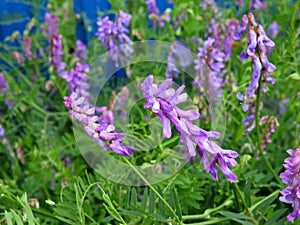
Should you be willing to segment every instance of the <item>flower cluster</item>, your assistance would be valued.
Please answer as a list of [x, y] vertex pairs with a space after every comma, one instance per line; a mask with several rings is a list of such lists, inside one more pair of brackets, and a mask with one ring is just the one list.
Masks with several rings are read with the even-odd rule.
[[192, 121], [198, 119], [200, 115], [197, 110], [182, 110], [176, 105], [187, 101], [187, 93], [182, 93], [184, 86], [180, 87], [176, 90], [172, 88], [168, 88], [172, 82], [172, 79], [168, 79], [159, 85], [153, 83], [153, 75], [149, 75], [141, 85], [143, 95], [146, 101], [144, 108], [150, 108], [158, 117], [162, 123], [164, 138], [170, 138], [172, 134], [171, 129], [171, 123], [174, 125], [183, 143], [186, 147], [189, 158], [195, 160], [196, 156], [196, 149], [199, 155], [200, 159], [207, 173], [211, 174], [212, 178], [216, 181], [218, 180], [218, 172], [216, 164], [220, 165], [220, 169], [224, 175], [229, 181], [233, 182], [237, 181], [237, 176], [228, 168], [236, 165], [235, 158], [239, 155], [235, 151], [229, 150], [224, 150], [218, 146], [215, 142], [210, 141], [209, 138], [218, 139], [220, 134], [216, 132], [206, 131], [193, 124]]
[[280, 197], [280, 201], [290, 204], [292, 204], [293, 210], [293, 212], [288, 215], [287, 218], [288, 221], [293, 221], [300, 217], [300, 186], [299, 182], [300, 178], [300, 146], [295, 150], [291, 149], [287, 150], [287, 151], [290, 156], [291, 157], [286, 158], [284, 162], [285, 171], [280, 174], [280, 177], [284, 183], [290, 185], [281, 191], [282, 196]]
[[31, 51], [32, 42], [32, 38], [30, 37], [24, 37], [23, 42], [24, 50], [26, 57], [30, 60], [31, 60], [33, 55]]
[[176, 66], [175, 55], [180, 54], [180, 53], [176, 51], [176, 47], [178, 44], [178, 42], [176, 41], [170, 45], [170, 51], [168, 55], [168, 61], [166, 73], [166, 77], [168, 78], [177, 77], [179, 75], [180, 71]]
[[156, 0], [146, 0], [147, 10], [148, 13], [152, 24], [156, 24], [158, 23], [161, 28], [164, 28], [166, 23], [170, 22], [170, 11], [168, 8], [161, 16], [159, 10], [156, 4]]
[[[248, 48], [240, 54], [240, 60], [242, 61], [246, 60], [250, 57], [252, 60], [252, 79], [248, 88], [246, 92], [245, 96], [238, 92], [238, 98], [243, 104], [243, 110], [246, 111], [250, 108], [256, 108], [255, 96], [257, 92], [259, 85], [259, 81], [263, 78], [263, 88], [262, 92], [265, 93], [266, 91], [266, 83], [274, 84], [275, 80], [274, 78], [270, 77], [270, 73], [274, 71], [276, 67], [268, 61], [267, 55], [273, 50], [275, 44], [266, 34], [263, 28], [260, 24], [257, 24], [252, 13], [247, 14], [242, 17], [242, 23], [240, 28], [236, 31], [234, 35], [234, 40], [240, 40], [248, 27]], [[252, 120], [248, 119], [243, 121], [244, 125], [248, 125]], [[248, 117], [250, 116], [254, 121], [254, 116], [249, 114]], [[250, 113], [254, 110], [250, 109]], [[261, 78], [261, 74], [264, 76]]]
[[72, 68], [69, 73], [65, 71], [62, 75], [62, 79], [63, 78], [67, 81], [68, 85], [68, 88], [70, 93], [75, 92], [82, 96], [89, 99], [90, 95], [88, 91], [89, 87], [88, 80], [88, 76], [85, 74], [88, 73], [90, 70], [90, 68], [88, 64], [83, 64], [79, 62], [77, 62], [75, 68]]
[[[220, 50], [214, 46], [215, 40], [212, 38], [208, 38], [206, 41], [200, 40], [202, 47], [199, 47], [198, 50], [197, 58], [194, 62], [195, 64], [196, 76], [194, 84], [198, 86], [201, 92], [207, 91], [210, 99], [216, 99], [216, 97], [221, 97], [223, 92], [221, 87], [223, 82], [221, 75], [221, 71], [224, 66], [225, 57], [225, 53]], [[204, 65], [208, 65], [208, 71], [207, 69]]]
[[40, 26], [44, 29], [45, 29], [43, 33], [45, 37], [48, 37], [50, 39], [53, 35], [58, 33], [59, 18], [54, 14], [46, 13], [44, 19], [44, 23]]
[[277, 36], [279, 32], [279, 26], [277, 22], [275, 21], [273, 21], [269, 26], [267, 31], [267, 35], [271, 36], [274, 40]]
[[7, 89], [8, 89], [8, 85], [6, 81], [2, 72], [0, 72], [0, 89], [4, 90]]
[[[108, 16], [101, 18], [99, 17], [97, 22], [98, 28], [97, 33], [96, 31], [96, 36], [102, 43], [105, 47], [107, 51], [110, 51], [110, 55], [114, 62], [116, 67], [118, 67], [120, 63], [126, 65], [131, 57], [133, 50], [132, 45], [131, 47], [132, 42], [129, 36], [129, 31], [128, 27], [131, 19], [131, 15], [124, 12], [120, 9], [118, 17], [115, 22], [110, 21]], [[118, 48], [117, 49], [118, 45], [123, 45], [122, 49]]]
[[267, 0], [266, 2], [262, 2], [259, 0], [250, 0], [250, 9], [254, 11], [258, 11], [259, 9], [264, 10], [267, 6]]
[[65, 70], [66, 65], [62, 60], [63, 55], [62, 42], [62, 35], [57, 33], [55, 35], [54, 33], [51, 39], [51, 54], [49, 58], [50, 64], [51, 64], [55, 67], [55, 71], [57, 72], [59, 76], [63, 76], [64, 72], [65, 74], [64, 68]]
[[275, 126], [278, 127], [279, 127], [279, 123], [277, 118], [272, 116], [263, 116], [260, 121], [259, 125], [262, 126], [266, 125], [266, 132], [264, 133], [264, 137], [262, 141], [262, 148], [264, 152], [265, 154], [266, 152], [266, 144], [272, 142], [271, 135], [271, 134], [275, 132]]
[[70, 114], [73, 119], [82, 123], [87, 134], [93, 138], [93, 140], [103, 147], [103, 150], [107, 150], [108, 148], [112, 150], [116, 153], [123, 156], [131, 156], [131, 153], [135, 151], [134, 147], [126, 146], [122, 143], [122, 139], [125, 137], [125, 133], [115, 133], [115, 128], [112, 124], [108, 124], [102, 121], [100, 116], [95, 115], [95, 107], [91, 107], [87, 99], [81, 96], [77, 93], [73, 92], [70, 96], [64, 98], [64, 102], [66, 107], [70, 108]]
[[82, 63], [83, 60], [87, 60], [87, 49], [85, 45], [79, 40], [77, 40], [76, 43], [76, 48], [73, 54], [75, 56], [73, 57], [77, 57]]
[[115, 116], [119, 116], [124, 120], [126, 119], [127, 115], [126, 109], [125, 111], [124, 108], [128, 100], [129, 94], [129, 90], [126, 86], [122, 88], [119, 94], [114, 96], [110, 99], [109, 104], [108, 106], [96, 107], [96, 111], [99, 112], [103, 113], [102, 114], [100, 117], [101, 120], [108, 124], [113, 124], [113, 123]]
[[236, 31], [239, 26], [239, 21], [236, 19], [231, 19], [227, 22], [226, 27], [226, 31], [223, 44], [224, 44], [224, 51], [226, 55], [226, 62], [228, 59], [228, 57], [232, 55], [232, 48], [234, 41], [233, 37]]

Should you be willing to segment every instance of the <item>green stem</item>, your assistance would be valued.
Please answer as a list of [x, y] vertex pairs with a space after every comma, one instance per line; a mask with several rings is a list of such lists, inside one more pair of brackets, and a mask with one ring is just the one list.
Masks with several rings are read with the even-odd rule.
[[125, 158], [123, 158], [128, 165], [137, 173], [137, 175], [141, 177], [141, 178], [150, 188], [158, 197], [166, 206], [170, 211], [173, 215], [177, 222], [181, 225], [182, 225], [182, 223], [171, 206], [168, 203], [158, 192], [150, 183], [134, 166], [129, 162], [127, 158], [123, 157]]
[[214, 208], [205, 210], [206, 211], [202, 214], [194, 215], [188, 215], [182, 216], [182, 220], [195, 220], [208, 218], [210, 215], [211, 214], [218, 211], [227, 206], [232, 204], [232, 200], [230, 199], [233, 197], [231, 197], [226, 200], [219, 206]]
[[258, 145], [257, 147], [260, 154], [260, 158], [261, 156], [268, 169], [274, 177], [279, 184], [282, 184], [281, 180], [277, 174], [276, 174], [271, 165], [267, 159], [263, 151], [262, 146], [262, 142], [260, 130], [259, 123], [260, 118], [259, 114], [260, 100], [261, 98], [263, 85], [262, 84], [262, 77], [264, 76], [260, 76], [259, 83], [258, 91], [257, 96], [256, 102], [255, 117], [256, 126], [257, 140]]
[[193, 223], [185, 224], [183, 225], [202, 225], [215, 224], [226, 221], [230, 220], [230, 218], [219, 218], [221, 219], [217, 219], [201, 222], [197, 223]]

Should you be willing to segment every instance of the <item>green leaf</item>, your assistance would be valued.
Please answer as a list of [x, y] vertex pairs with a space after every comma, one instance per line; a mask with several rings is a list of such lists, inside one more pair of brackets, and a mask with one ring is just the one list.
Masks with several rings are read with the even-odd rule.
[[[158, 201], [158, 206], [159, 210], [162, 215], [165, 215], [165, 205], [161, 200], [160, 198]], [[158, 190], [157, 190], [160, 195], [164, 198], [163, 192], [162, 191], [160, 187], [161, 186], [158, 186]]]
[[148, 188], [146, 188], [144, 189], [143, 198], [141, 204], [141, 209], [144, 211], [146, 208], [148, 197]]
[[149, 212], [151, 215], [154, 211], [155, 207], [155, 194], [150, 188], [149, 193]]
[[233, 219], [238, 219], [249, 220], [253, 219], [251, 217], [241, 214], [229, 212], [223, 211], [221, 212], [220, 213], [220, 214], [228, 218]]
[[244, 188], [245, 201], [248, 207], [251, 207], [252, 203], [251, 200], [251, 178], [249, 177], [246, 182], [245, 189]]
[[270, 225], [274, 224], [277, 220], [277, 219], [281, 218], [281, 217], [285, 212], [287, 209], [280, 209], [279, 211], [278, 209], [275, 213], [274, 212], [264, 225]]
[[288, 76], [290, 79], [299, 80], [300, 80], [300, 74], [296, 72]]
[[137, 203], [137, 194], [136, 189], [134, 186], [131, 190], [131, 202], [130, 200], [131, 205], [136, 205]]
[[253, 206], [251, 207], [254, 207], [253, 212], [254, 216], [258, 210], [265, 209], [276, 199], [277, 199], [278, 195], [278, 194], [277, 192], [274, 196], [274, 193], [270, 195], [265, 198]]
[[173, 185], [170, 189], [170, 198], [171, 202], [173, 202], [176, 213], [180, 220], [182, 218], [182, 214], [179, 201], [178, 198], [177, 193]]

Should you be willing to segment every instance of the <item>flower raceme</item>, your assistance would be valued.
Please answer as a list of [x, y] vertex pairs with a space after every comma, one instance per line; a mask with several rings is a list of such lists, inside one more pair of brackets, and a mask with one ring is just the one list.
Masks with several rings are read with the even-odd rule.
[[286, 170], [280, 174], [280, 177], [284, 183], [290, 185], [281, 191], [282, 196], [280, 197], [280, 201], [290, 204], [292, 204], [293, 210], [293, 212], [288, 215], [287, 218], [288, 221], [293, 221], [300, 217], [300, 186], [299, 182], [300, 178], [300, 146], [295, 150], [291, 149], [287, 150], [287, 151], [290, 156], [291, 157], [286, 158], [284, 162], [286, 163], [282, 166], [284, 166]]
[[74, 91], [70, 96], [64, 97], [64, 103], [66, 107], [70, 109], [70, 114], [73, 119], [82, 123], [87, 134], [93, 138], [93, 140], [103, 147], [103, 150], [107, 150], [110, 149], [116, 153], [123, 156], [131, 156], [131, 153], [135, 151], [134, 147], [126, 146], [122, 143], [122, 139], [125, 137], [125, 133], [116, 133], [115, 128], [112, 124], [108, 124], [103, 121], [100, 116], [95, 115], [95, 107], [91, 107], [87, 99]]
[[255, 19], [252, 13], [247, 14], [242, 17], [242, 22], [240, 27], [235, 33], [233, 38], [237, 40], [241, 39], [248, 27], [248, 45], [247, 49], [243, 51], [240, 55], [240, 60], [244, 61], [251, 57], [252, 61], [252, 78], [249, 86], [246, 92], [245, 96], [239, 92], [237, 97], [243, 104], [243, 110], [246, 111], [250, 109], [249, 115], [244, 119], [243, 124], [248, 125], [252, 123], [254, 119], [254, 110], [252, 109], [256, 107], [255, 97], [258, 90], [260, 80], [263, 75], [262, 83], [263, 87], [262, 92], [265, 93], [266, 91], [266, 83], [275, 84], [275, 79], [270, 76], [270, 73], [274, 71], [276, 68], [273, 64], [268, 61], [267, 55], [272, 51], [275, 46], [275, 44], [267, 35], [261, 25], [256, 23]]
[[[118, 17], [115, 22], [111, 21], [108, 16], [103, 18], [99, 17], [97, 22], [98, 28], [96, 35], [97, 39], [102, 42], [102, 45], [107, 49], [105, 50], [110, 51], [110, 55], [114, 62], [116, 67], [118, 67], [120, 63], [123, 64], [127, 64], [128, 60], [130, 59], [133, 52], [134, 51], [131, 45], [132, 41], [129, 36], [129, 29], [128, 29], [130, 22], [132, 16], [120, 10]], [[117, 48], [119, 45], [123, 45], [121, 49]]]
[[214, 142], [209, 140], [209, 138], [218, 139], [219, 137], [219, 132], [206, 131], [193, 124], [192, 121], [198, 119], [200, 115], [197, 110], [182, 110], [176, 105], [187, 101], [187, 94], [181, 92], [185, 89], [183, 85], [176, 90], [172, 88], [168, 88], [172, 81], [172, 79], [167, 79], [159, 85], [153, 83], [153, 75], [149, 75], [141, 85], [143, 95], [146, 100], [145, 108], [150, 108], [152, 112], [156, 114], [162, 123], [164, 138], [170, 138], [172, 134], [171, 129], [171, 124], [174, 125], [184, 145], [186, 146], [187, 150], [188, 159], [196, 160], [196, 150], [198, 153], [201, 161], [207, 173], [211, 174], [212, 178], [216, 181], [218, 180], [218, 175], [217, 164], [219, 165], [222, 172], [227, 179], [232, 182], [237, 182], [237, 176], [228, 167], [234, 167], [236, 164], [235, 158], [239, 155], [235, 151], [229, 150], [224, 150]]

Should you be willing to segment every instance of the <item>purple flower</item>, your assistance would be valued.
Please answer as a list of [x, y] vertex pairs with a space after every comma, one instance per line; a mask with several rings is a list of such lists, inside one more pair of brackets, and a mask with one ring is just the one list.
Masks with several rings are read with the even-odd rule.
[[208, 8], [212, 8], [214, 9], [214, 13], [217, 13], [218, 9], [218, 5], [216, 4], [214, 0], [205, 0], [199, 3], [201, 4], [198, 4], [202, 7], [202, 11], [205, 12]]
[[82, 96], [89, 99], [90, 95], [88, 91], [89, 87], [88, 80], [88, 76], [85, 74], [87, 73], [91, 70], [90, 69], [88, 64], [82, 64], [79, 62], [77, 62], [75, 68], [72, 68], [69, 73], [65, 72], [62, 76], [67, 82], [68, 84], [68, 88], [70, 93], [75, 92]]
[[266, 2], [262, 2], [259, 0], [250, 0], [250, 9], [254, 11], [257, 11], [259, 9], [264, 10], [267, 6], [267, 0]]
[[31, 51], [32, 39], [31, 37], [24, 37], [23, 42], [25, 54], [28, 59], [31, 60], [33, 55]]
[[279, 26], [277, 22], [275, 21], [273, 21], [269, 26], [268, 30], [267, 31], [267, 35], [270, 36], [274, 39], [276, 38], [279, 32]]
[[51, 47], [50, 45], [51, 50], [51, 54], [49, 59], [50, 63], [52, 63], [55, 69], [59, 76], [63, 76], [64, 72], [65, 74], [64, 68], [65, 70], [66, 65], [62, 60], [63, 55], [62, 42], [62, 35], [56, 33], [55, 35], [54, 33], [51, 39]]
[[226, 26], [226, 30], [224, 40], [224, 50], [226, 54], [226, 61], [228, 60], [228, 56], [231, 56], [232, 54], [232, 46], [234, 41], [233, 37], [239, 25], [239, 23], [237, 19], [231, 19], [227, 22]]
[[73, 54], [76, 57], [82, 62], [83, 60], [87, 60], [87, 50], [85, 45], [79, 40], [77, 40], [76, 43], [76, 48]]
[[241, 6], [245, 5], [244, 4], [244, 0], [235, 0], [235, 4]]
[[131, 153], [135, 151], [134, 147], [126, 146], [122, 143], [122, 139], [125, 137], [125, 133], [115, 133], [115, 127], [111, 124], [107, 124], [102, 121], [100, 117], [95, 115], [95, 108], [90, 106], [89, 102], [85, 97], [81, 97], [78, 93], [74, 92], [69, 96], [64, 98], [65, 106], [71, 109], [70, 114], [73, 119], [78, 121], [84, 125], [84, 129], [87, 134], [93, 138], [93, 141], [97, 142], [99, 145], [103, 147], [103, 150], [107, 150], [109, 148], [114, 151], [114, 152], [123, 156], [131, 156]]
[[272, 133], [275, 133], [275, 126], [278, 127], [279, 125], [278, 119], [276, 117], [270, 116], [263, 116], [260, 121], [259, 125], [261, 126], [266, 125], [265, 133], [264, 134], [263, 133], [264, 137], [262, 141], [262, 148], [265, 154], [266, 152], [266, 145], [267, 143], [271, 143], [272, 141], [271, 137], [270, 137]]
[[[131, 19], [131, 15], [124, 12], [121, 9], [115, 23], [109, 20], [107, 16], [103, 18], [98, 17], [98, 23], [97, 21], [98, 29], [95, 35], [99, 41], [100, 40], [107, 51], [110, 51], [110, 55], [114, 62], [116, 67], [118, 67], [119, 63], [127, 65], [134, 50], [131, 46], [132, 42], [129, 36], [129, 31], [128, 27]], [[118, 45], [123, 45], [122, 49], [118, 48], [117, 49]]]
[[54, 34], [58, 33], [59, 18], [55, 15], [54, 14], [46, 13], [44, 19], [44, 23], [40, 26], [45, 30], [43, 34], [50, 39]]
[[[216, 100], [217, 97], [221, 97], [223, 92], [222, 88], [223, 80], [221, 76], [221, 71], [224, 67], [224, 62], [226, 57], [225, 53], [221, 52], [219, 49], [214, 46], [215, 40], [209, 37], [206, 41], [202, 41], [202, 47], [199, 47], [198, 50], [197, 59], [193, 62], [195, 63], [196, 77], [194, 83], [196, 85], [198, 85], [200, 91], [207, 91], [209, 98]], [[208, 72], [207, 69], [207, 65], [208, 67]]]
[[216, 22], [214, 18], [213, 17], [210, 21], [210, 22], [206, 28], [206, 33], [205, 37], [208, 38], [212, 38], [216, 41], [214, 41], [214, 45], [215, 47], [220, 49], [224, 41], [224, 38], [222, 34], [222, 28], [220, 24]]
[[293, 210], [287, 217], [288, 222], [289, 221], [293, 221], [300, 217], [300, 186], [299, 182], [300, 178], [300, 146], [295, 150], [289, 149], [287, 151], [290, 156], [284, 160], [285, 164], [283, 164], [285, 171], [280, 174], [280, 177], [284, 183], [290, 185], [281, 191], [282, 196], [278, 199], [281, 201], [285, 203], [292, 204]]
[[3, 89], [8, 89], [9, 87], [6, 81], [2, 72], [0, 72], [0, 89], [5, 90]]
[[152, 14], [158, 17], [159, 17], [159, 10], [156, 4], [156, 0], [146, 0], [147, 10], [148, 14]]
[[19, 65], [24, 66], [25, 59], [24, 58], [22, 54], [16, 51], [13, 51], [12, 54], [15, 59], [16, 59]]
[[3, 129], [1, 125], [0, 126], [0, 140], [4, 137], [5, 133], [4, 127]]
[[218, 180], [218, 172], [216, 166], [218, 163], [222, 172], [227, 179], [232, 182], [236, 182], [238, 177], [230, 171], [229, 167], [234, 167], [236, 163], [235, 159], [239, 154], [231, 150], [223, 150], [215, 143], [209, 140], [209, 138], [218, 139], [219, 137], [219, 133], [210, 131], [206, 131], [193, 124], [192, 121], [198, 119], [200, 115], [197, 110], [192, 109], [188, 110], [182, 110], [176, 105], [187, 101], [187, 93], [181, 93], [184, 89], [183, 85], [176, 90], [172, 88], [168, 88], [172, 81], [171, 79], [167, 79], [159, 85], [153, 83], [153, 75], [149, 75], [141, 85], [143, 95], [146, 100], [145, 108], [150, 108], [152, 112], [156, 114], [162, 123], [163, 127], [163, 133], [165, 138], [170, 138], [172, 134], [171, 129], [171, 124], [174, 125], [183, 143], [187, 149], [188, 158], [195, 160], [197, 151], [201, 161], [207, 173], [211, 174], [212, 178], [216, 181]]
[[[252, 78], [249, 86], [246, 92], [245, 96], [241, 102], [243, 102], [243, 109], [251, 108], [249, 114], [244, 120], [244, 124], [250, 124], [250, 126], [244, 133], [249, 133], [253, 126], [255, 127], [254, 120], [254, 110], [256, 106], [255, 100], [255, 96], [257, 92], [259, 85], [259, 80], [263, 74], [262, 86], [263, 84], [263, 93], [267, 92], [266, 91], [266, 83], [275, 84], [275, 78], [270, 77], [270, 73], [274, 71], [276, 67], [271, 63], [269, 62], [267, 57], [268, 53], [272, 51], [275, 45], [275, 44], [266, 34], [262, 26], [256, 23], [255, 19], [252, 13], [247, 14], [249, 15], [244, 15], [242, 19], [242, 23], [240, 28], [235, 32], [234, 38], [237, 40], [241, 38], [244, 32], [248, 29], [248, 45], [247, 49], [242, 52], [240, 56], [240, 60], [243, 61], [251, 57], [252, 63]], [[241, 99], [241, 95], [239, 99]]]

